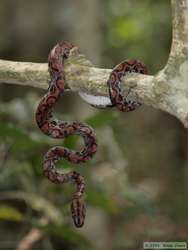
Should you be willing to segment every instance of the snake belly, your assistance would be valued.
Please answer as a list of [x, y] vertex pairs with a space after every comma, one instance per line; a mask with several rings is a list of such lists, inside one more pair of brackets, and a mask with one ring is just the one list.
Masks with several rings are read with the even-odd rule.
[[74, 47], [71, 43], [65, 42], [56, 45], [49, 54], [48, 59], [48, 65], [50, 76], [50, 82], [48, 91], [41, 100], [36, 111], [36, 122], [43, 133], [53, 138], [62, 139], [71, 135], [79, 135], [83, 137], [85, 146], [81, 152], [68, 149], [68, 148], [57, 146], [48, 150], [44, 157], [43, 164], [43, 173], [51, 182], [59, 184], [70, 182], [76, 184], [76, 190], [72, 197], [71, 206], [72, 217], [76, 227], [83, 227], [86, 213], [86, 209], [84, 200], [85, 180], [77, 171], [71, 171], [63, 174], [57, 171], [55, 165], [57, 161], [63, 158], [72, 163], [79, 164], [90, 160], [97, 150], [97, 146], [95, 134], [92, 128], [85, 124], [77, 122], [66, 122], [53, 119], [52, 113], [53, 109], [65, 90], [65, 76], [63, 64], [65, 59], [69, 58], [70, 50]]

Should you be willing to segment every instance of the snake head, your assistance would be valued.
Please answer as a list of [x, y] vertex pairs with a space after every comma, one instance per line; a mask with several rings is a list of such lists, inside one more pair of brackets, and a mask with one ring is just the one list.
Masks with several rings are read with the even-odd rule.
[[75, 198], [72, 200], [71, 207], [72, 216], [75, 226], [78, 227], [82, 227], [84, 224], [85, 217], [86, 213], [86, 209], [84, 199], [82, 198]]

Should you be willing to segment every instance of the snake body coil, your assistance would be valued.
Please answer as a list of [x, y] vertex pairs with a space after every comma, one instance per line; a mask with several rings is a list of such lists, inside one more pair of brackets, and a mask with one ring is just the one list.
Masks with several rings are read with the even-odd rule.
[[144, 64], [143, 64], [139, 61], [134, 59], [130, 59], [123, 62], [119, 64], [113, 69], [107, 82], [107, 83], [109, 90], [109, 94], [112, 104], [112, 106], [114, 106], [118, 108], [118, 110], [125, 112], [133, 111], [134, 110], [142, 104], [139, 102], [134, 98], [132, 99], [128, 97], [131, 92], [130, 88], [126, 96], [123, 96], [121, 92], [121, 79], [129, 73], [133, 72], [143, 74], [147, 74], [147, 69]]
[[[58, 44], [53, 48], [49, 54], [48, 61], [49, 71], [51, 80], [47, 94], [43, 97], [38, 106], [36, 113], [36, 120], [39, 127], [43, 133], [53, 138], [61, 139], [71, 135], [80, 135], [84, 138], [85, 146], [81, 152], [71, 150], [64, 147], [53, 147], [45, 154], [43, 164], [43, 173], [51, 182], [59, 184], [70, 182], [75, 183], [77, 188], [75, 193], [73, 195], [71, 206], [72, 217], [76, 227], [83, 227], [86, 212], [84, 198], [85, 180], [78, 172], [73, 171], [63, 174], [59, 173], [55, 168], [55, 164], [59, 159], [63, 158], [73, 163], [77, 164], [88, 161], [96, 153], [97, 147], [95, 135], [93, 129], [86, 124], [75, 122], [70, 123], [61, 121], [54, 120], [52, 114], [52, 110], [65, 89], [65, 76], [63, 67], [63, 63], [66, 58], [68, 58], [70, 51], [74, 46], [71, 44], [66, 42], [64, 43]], [[148, 73], [146, 67], [137, 60], [128, 60], [121, 63], [114, 68], [107, 82], [111, 102], [110, 106], [116, 106], [121, 111], [131, 111], [142, 104], [129, 98], [128, 97], [129, 93], [124, 97], [121, 92], [121, 87], [120, 85], [122, 77], [126, 75], [129, 72], [135, 72], [144, 74]], [[100, 103], [96, 103], [92, 104], [97, 107], [104, 106]]]
[[42, 99], [39, 104], [36, 113], [36, 120], [38, 125], [42, 132], [49, 136], [53, 138], [64, 138], [70, 135], [81, 135], [84, 139], [85, 145], [84, 149], [80, 152], [74, 151], [67, 148], [61, 147], [54, 147], [49, 150], [45, 155], [43, 165], [43, 171], [45, 176], [52, 182], [60, 184], [63, 183], [72, 182], [76, 184], [77, 188], [76, 192], [73, 194], [73, 198], [71, 204], [71, 208], [72, 216], [75, 226], [79, 227], [83, 226], [85, 217], [85, 204], [83, 194], [84, 196], [85, 183], [84, 179], [77, 171], [72, 171], [68, 173], [62, 174], [57, 171], [55, 167], [55, 163], [60, 159], [63, 158], [71, 162], [76, 164], [88, 161], [93, 155], [97, 151], [97, 146], [94, 131], [88, 126], [84, 124], [76, 122], [68, 123], [69, 122], [58, 121], [54, 120], [52, 116], [52, 110], [60, 97], [64, 91], [65, 87], [65, 76], [63, 66], [64, 59], [68, 58], [70, 51], [73, 47], [73, 45], [66, 42], [61, 44], [57, 44], [51, 51], [48, 58], [49, 71], [51, 80], [48, 92]]

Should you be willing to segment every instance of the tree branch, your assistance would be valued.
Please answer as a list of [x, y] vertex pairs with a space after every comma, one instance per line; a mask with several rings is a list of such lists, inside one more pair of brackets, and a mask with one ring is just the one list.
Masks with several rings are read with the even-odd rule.
[[29, 232], [19, 243], [17, 247], [17, 250], [30, 250], [34, 247], [32, 246], [43, 237], [43, 233], [38, 229], [36, 228], [32, 228]]
[[[173, 36], [171, 50], [167, 64], [164, 68], [154, 76], [147, 75], [131, 74], [123, 79], [123, 84], [132, 88], [142, 101], [146, 104], [170, 113], [180, 119], [186, 128], [188, 128], [188, 83], [187, 85], [188, 74], [188, 0], [171, 0], [173, 25]], [[72, 52], [70, 57], [65, 64], [65, 71], [67, 83], [67, 88], [69, 88], [73, 91], [81, 91], [89, 94], [96, 95], [108, 96], [108, 92], [106, 82], [111, 71], [110, 69], [102, 69], [94, 67], [84, 56], [79, 54], [77, 49], [75, 48]], [[0, 83], [8, 83], [47, 89], [49, 76], [46, 63], [36, 63], [16, 62], [0, 60]]]

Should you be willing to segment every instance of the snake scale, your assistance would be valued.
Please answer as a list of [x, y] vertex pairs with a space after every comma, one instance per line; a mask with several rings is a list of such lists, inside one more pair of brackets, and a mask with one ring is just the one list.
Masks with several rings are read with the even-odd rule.
[[[57, 146], [48, 150], [44, 157], [43, 164], [43, 173], [52, 183], [60, 184], [70, 182], [74, 183], [76, 186], [76, 190], [73, 195], [71, 203], [71, 211], [73, 220], [76, 227], [83, 227], [86, 213], [86, 208], [84, 198], [85, 182], [83, 177], [77, 171], [71, 171], [67, 173], [59, 173], [56, 169], [55, 165], [57, 161], [63, 158], [75, 164], [79, 164], [88, 161], [96, 153], [97, 149], [96, 137], [92, 128], [85, 124], [77, 122], [67, 122], [56, 120], [52, 117], [52, 112], [55, 106], [65, 89], [65, 76], [63, 62], [69, 57], [70, 51], [74, 46], [68, 42], [63, 43], [58, 43], [50, 52], [48, 58], [48, 63], [50, 78], [49, 88], [48, 91], [41, 100], [36, 111], [36, 122], [43, 133], [53, 138], [62, 139], [71, 135], [79, 135], [83, 137], [85, 146], [81, 152], [68, 149], [68, 148]], [[111, 106], [116, 106], [121, 111], [131, 111], [141, 105], [141, 103], [135, 101], [127, 100], [127, 98], [122, 96], [120, 82], [121, 84], [121, 78], [127, 74], [127, 72], [135, 72], [145, 74], [147, 73], [147, 69], [143, 64], [136, 60], [128, 60], [119, 64], [113, 69], [107, 82], [111, 102]], [[101, 105], [95, 103], [96, 107]]]

